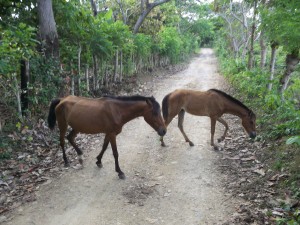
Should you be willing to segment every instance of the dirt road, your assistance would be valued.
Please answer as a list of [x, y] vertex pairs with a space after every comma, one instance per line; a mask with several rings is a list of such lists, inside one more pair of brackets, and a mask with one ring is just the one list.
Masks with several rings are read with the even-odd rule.
[[[110, 146], [103, 158], [103, 168], [99, 169], [95, 164], [95, 159], [101, 148], [104, 135], [90, 136], [86, 144], [82, 144], [85, 156], [83, 169], [69, 169], [60, 177], [49, 184], [42, 186], [38, 193], [37, 201], [18, 208], [12, 220], [4, 224], [49, 225], [97, 225], [133, 225], [156, 224], [188, 225], [193, 224], [221, 224], [225, 221], [234, 213], [237, 202], [228, 195], [222, 185], [222, 177], [218, 174], [215, 163], [220, 155], [209, 146], [210, 132], [210, 122], [208, 118], [202, 117], [196, 117], [186, 114], [184, 126], [186, 132], [195, 145], [191, 147], [185, 142], [177, 126], [177, 117], [169, 126], [165, 141], [168, 146], [164, 148], [160, 146], [159, 138], [155, 131], [150, 128], [142, 118], [136, 119], [125, 125], [122, 132], [117, 139], [121, 167], [126, 175], [126, 180], [119, 180], [117, 174], [114, 170], [114, 162]], [[186, 70], [167, 78], [157, 80], [152, 93], [160, 103], [165, 95], [177, 88], [186, 88], [204, 90], [211, 88], [221, 88], [225, 82], [221, 76], [217, 74], [216, 59], [211, 49], [202, 49], [200, 56], [194, 59]], [[86, 152], [87, 147], [93, 151]], [[223, 127], [219, 126], [219, 134]]]

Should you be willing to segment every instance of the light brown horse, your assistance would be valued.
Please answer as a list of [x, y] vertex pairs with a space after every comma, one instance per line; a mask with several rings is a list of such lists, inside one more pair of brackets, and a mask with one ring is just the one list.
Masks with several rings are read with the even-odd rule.
[[94, 134], [101, 133], [105, 133], [104, 143], [101, 151], [97, 158], [97, 166], [101, 168], [102, 166], [101, 159], [110, 142], [115, 160], [115, 169], [120, 179], [124, 179], [126, 177], [119, 167], [118, 154], [116, 142], [116, 137], [122, 130], [124, 124], [137, 117], [143, 116], [145, 121], [161, 136], [165, 135], [166, 131], [166, 128], [162, 117], [159, 103], [152, 97], [135, 96], [125, 97], [127, 96], [119, 97], [108, 96], [97, 99], [94, 99], [72, 96], [67, 97], [53, 100], [50, 106], [48, 120], [49, 128], [53, 129], [57, 120], [60, 133], [60, 144], [62, 149], [65, 166], [70, 166], [64, 149], [65, 141], [64, 140], [68, 125], [72, 128], [71, 132], [68, 134], [67, 138], [78, 154], [79, 161], [82, 165], [82, 152], [76, 144], [75, 142], [75, 138], [78, 133]]
[[[242, 125], [251, 138], [255, 138], [256, 134], [256, 117], [252, 110], [251, 110], [238, 100], [220, 90], [212, 89], [203, 92], [199, 91], [179, 89], [172, 92], [165, 96], [162, 103], [162, 109], [166, 127], [170, 123], [175, 116], [178, 115], [178, 126], [186, 141], [189, 142], [190, 146], [194, 146], [193, 142], [189, 140], [183, 129], [184, 114], [187, 112], [193, 115], [200, 116], [208, 116], [211, 120], [211, 144], [215, 149], [219, 149], [214, 143], [214, 137], [216, 121], [222, 123], [225, 127], [224, 135], [218, 140], [220, 141], [224, 140], [228, 130], [228, 125], [226, 121], [220, 117], [224, 114], [232, 114], [240, 117], [242, 121]], [[166, 146], [161, 136], [161, 146]]]

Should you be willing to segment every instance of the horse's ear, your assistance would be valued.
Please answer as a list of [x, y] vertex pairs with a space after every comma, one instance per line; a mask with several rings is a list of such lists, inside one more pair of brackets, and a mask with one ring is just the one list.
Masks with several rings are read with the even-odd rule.
[[249, 117], [252, 119], [256, 119], [256, 116], [254, 112], [252, 111], [249, 112]]
[[153, 105], [151, 100], [152, 99], [148, 98], [147, 97], [146, 102], [149, 106], [152, 106]]

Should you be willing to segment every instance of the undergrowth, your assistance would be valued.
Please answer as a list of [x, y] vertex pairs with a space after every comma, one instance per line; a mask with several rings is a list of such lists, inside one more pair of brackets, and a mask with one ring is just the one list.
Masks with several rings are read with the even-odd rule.
[[[279, 75], [275, 76], [272, 90], [268, 90], [269, 76], [269, 71], [256, 68], [248, 71], [246, 67], [241, 61], [229, 57], [225, 54], [217, 50], [220, 63], [220, 69], [222, 74], [226, 77], [237, 92], [237, 97], [243, 101], [248, 106], [257, 114], [257, 125], [259, 136], [267, 142], [273, 144], [266, 150], [265, 159], [271, 170], [287, 174], [287, 178], [283, 180], [280, 186], [282, 196], [288, 191], [293, 198], [300, 200], [300, 112], [300, 79], [296, 76], [300, 74], [299, 68], [294, 72], [297, 74], [292, 77], [291, 84], [285, 92], [283, 99], [276, 88], [279, 86]], [[288, 217], [277, 218], [276, 224], [300, 224], [300, 215], [299, 206], [292, 209], [291, 205], [285, 205], [282, 207], [286, 210]], [[283, 73], [283, 69], [277, 68], [277, 74]]]

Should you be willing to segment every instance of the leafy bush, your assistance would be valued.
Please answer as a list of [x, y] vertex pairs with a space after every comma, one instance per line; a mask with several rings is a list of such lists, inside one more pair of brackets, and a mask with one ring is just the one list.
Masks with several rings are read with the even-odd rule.
[[135, 51], [138, 58], [147, 59], [151, 54], [152, 41], [151, 36], [140, 33], [136, 35], [135, 34], [134, 41]]
[[159, 49], [161, 54], [168, 57], [171, 61], [171, 63], [176, 63], [178, 62], [180, 58], [180, 54], [183, 46], [183, 43], [180, 37], [178, 32], [177, 32], [176, 28], [172, 27], [166, 27], [160, 31], [158, 35], [159, 37]]
[[286, 144], [298, 144], [296, 145], [300, 146], [300, 136], [292, 136], [294, 137], [289, 137], [291, 138], [287, 139]]

